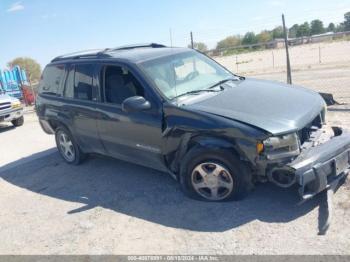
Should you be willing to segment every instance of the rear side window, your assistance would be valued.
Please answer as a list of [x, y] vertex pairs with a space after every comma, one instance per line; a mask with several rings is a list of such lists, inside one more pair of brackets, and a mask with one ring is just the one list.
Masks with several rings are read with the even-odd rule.
[[39, 92], [43, 94], [49, 94], [54, 95], [58, 94], [60, 85], [63, 78], [64, 72], [64, 65], [52, 65], [46, 67], [42, 75], [42, 78], [39, 85]]
[[82, 100], [92, 100], [92, 92], [93, 74], [94, 66], [90, 64], [84, 64], [80, 65], [75, 65], [74, 84], [74, 98]]

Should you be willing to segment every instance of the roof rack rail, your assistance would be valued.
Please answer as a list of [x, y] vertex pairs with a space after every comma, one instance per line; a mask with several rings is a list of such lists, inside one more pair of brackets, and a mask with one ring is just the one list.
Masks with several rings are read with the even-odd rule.
[[103, 52], [107, 49], [97, 49], [93, 50], [87, 50], [71, 53], [59, 56], [51, 60], [51, 62], [54, 62], [64, 60], [72, 59], [87, 58], [99, 57], [106, 54]]
[[91, 58], [110, 57], [107, 52], [111, 52], [121, 50], [127, 50], [139, 48], [162, 48], [166, 47], [165, 45], [154, 43], [148, 43], [146, 44], [127, 45], [114, 48], [97, 49], [91, 50], [86, 50], [67, 54], [56, 57], [55, 58], [51, 60], [51, 62], [55, 62], [65, 60], [77, 59], [82, 58]]
[[143, 44], [127, 45], [118, 47], [105, 50], [108, 52], [109, 51], [124, 50], [140, 48], [165, 48], [166, 46], [161, 44], [155, 43], [145, 43], [147, 44]]

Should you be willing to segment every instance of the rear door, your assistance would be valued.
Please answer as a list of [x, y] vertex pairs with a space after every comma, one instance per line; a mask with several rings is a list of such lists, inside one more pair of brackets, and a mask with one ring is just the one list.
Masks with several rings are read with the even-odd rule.
[[80, 147], [86, 152], [106, 153], [100, 141], [98, 134], [96, 121], [97, 117], [96, 106], [98, 98], [98, 94], [96, 84], [94, 81], [95, 68], [94, 64], [85, 63], [81, 64], [72, 64], [68, 66], [67, 71], [68, 71], [63, 94], [65, 98], [65, 102], [62, 108], [63, 112], [68, 115], [72, 122], [72, 127], [75, 139], [77, 139]]
[[[104, 146], [110, 155], [117, 158], [161, 170], [166, 170], [161, 150], [162, 140], [162, 108], [150, 91], [142, 82], [140, 77], [132, 71], [129, 67], [117, 65], [109, 65], [105, 64], [100, 66], [100, 74], [99, 81], [101, 89], [101, 103], [97, 105], [98, 114], [97, 123], [100, 136]], [[135, 112], [124, 112], [121, 105], [123, 100], [132, 96], [142, 96], [151, 103], [151, 109], [145, 111]], [[130, 88], [129, 91], [122, 91], [122, 88]], [[119, 92], [114, 92], [116, 88], [120, 88]], [[109, 82], [107, 78], [115, 79]], [[109, 83], [107, 88], [107, 81]]]

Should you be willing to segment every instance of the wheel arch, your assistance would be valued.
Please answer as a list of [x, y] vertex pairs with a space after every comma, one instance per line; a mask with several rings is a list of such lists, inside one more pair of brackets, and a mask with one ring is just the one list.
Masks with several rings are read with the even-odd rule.
[[176, 176], [178, 178], [180, 171], [181, 162], [190, 151], [198, 148], [207, 149], [218, 149], [227, 150], [239, 159], [247, 162], [250, 166], [250, 161], [246, 157], [243, 151], [239, 147], [236, 141], [231, 141], [227, 139], [219, 137], [206, 135], [195, 135], [191, 136], [186, 134], [181, 140], [180, 144], [177, 150], [175, 155], [168, 156], [168, 160], [169, 166], [171, 170]]
[[234, 176], [236, 180], [235, 185], [235, 189], [231, 195], [223, 200], [238, 200], [244, 198], [249, 191], [253, 188], [253, 173], [248, 161], [244, 161], [240, 155], [234, 148], [230, 142], [223, 139], [215, 140], [212, 140], [220, 144], [203, 143], [204, 140], [201, 140], [201, 143], [194, 143], [192, 147], [187, 152], [181, 161], [180, 171], [178, 177], [182, 190], [189, 196], [198, 199], [198, 191], [195, 195], [194, 193], [192, 177], [194, 168], [202, 163], [206, 163], [218, 165], [218, 164], [230, 170], [231, 177]]
[[67, 122], [60, 119], [51, 119], [47, 120], [48, 123], [54, 132], [59, 126], [62, 126], [66, 128], [71, 134], [72, 132], [72, 131], [69, 124]]

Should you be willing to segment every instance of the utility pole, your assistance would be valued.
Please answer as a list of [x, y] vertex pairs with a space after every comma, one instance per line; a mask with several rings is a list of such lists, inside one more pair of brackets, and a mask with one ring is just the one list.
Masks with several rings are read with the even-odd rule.
[[191, 48], [194, 49], [193, 35], [192, 31], [190, 32], [191, 44]]
[[169, 28], [170, 42], [170, 46], [173, 47], [172, 33], [172, 29], [170, 28]]
[[287, 82], [288, 84], [292, 84], [291, 68], [290, 63], [289, 53], [288, 46], [288, 39], [287, 30], [285, 25], [285, 21], [284, 14], [282, 14], [283, 29], [284, 33], [285, 46], [286, 50], [287, 66]]

